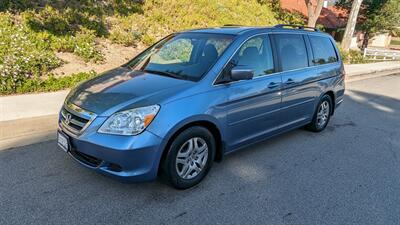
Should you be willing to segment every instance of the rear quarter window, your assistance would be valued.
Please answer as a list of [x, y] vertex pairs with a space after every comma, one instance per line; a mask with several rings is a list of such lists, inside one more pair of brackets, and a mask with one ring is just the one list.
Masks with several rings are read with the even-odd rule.
[[309, 35], [309, 38], [314, 57], [313, 62], [316, 65], [321, 65], [329, 63], [337, 62], [338, 60], [336, 53], [336, 52], [332, 43], [329, 38], [325, 37]]

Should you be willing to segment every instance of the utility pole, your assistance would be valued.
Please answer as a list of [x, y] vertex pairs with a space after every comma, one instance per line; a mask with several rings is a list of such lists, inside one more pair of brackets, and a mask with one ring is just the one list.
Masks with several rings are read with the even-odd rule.
[[346, 28], [341, 44], [341, 46], [344, 51], [348, 51], [349, 50], [353, 34], [354, 34], [355, 28], [357, 21], [357, 19], [361, 5], [361, 4], [363, 0], [354, 0], [352, 6], [351, 10], [347, 23]]

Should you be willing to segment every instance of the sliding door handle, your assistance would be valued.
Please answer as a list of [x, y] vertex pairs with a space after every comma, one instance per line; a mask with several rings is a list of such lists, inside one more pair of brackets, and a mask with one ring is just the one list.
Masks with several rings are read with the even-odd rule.
[[287, 85], [295, 83], [295, 81], [291, 78], [290, 78], [284, 83]]
[[268, 84], [268, 88], [272, 88], [270, 89], [275, 88], [281, 85], [280, 84], [279, 82], [271, 82]]

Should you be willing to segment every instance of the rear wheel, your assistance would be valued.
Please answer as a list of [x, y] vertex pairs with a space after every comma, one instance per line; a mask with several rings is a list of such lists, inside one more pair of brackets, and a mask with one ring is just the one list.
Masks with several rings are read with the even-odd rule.
[[319, 132], [325, 129], [330, 119], [332, 110], [332, 101], [330, 96], [328, 95], [324, 95], [321, 99], [319, 103], [316, 111], [314, 115], [311, 123], [306, 126], [307, 129], [314, 132]]
[[168, 182], [174, 187], [180, 189], [184, 189], [189, 188], [197, 184], [206, 176], [212, 165], [213, 160], [216, 147], [215, 146], [215, 141], [213, 135], [204, 127], [197, 126], [189, 128], [178, 135], [173, 141], [163, 162], [163, 173]]

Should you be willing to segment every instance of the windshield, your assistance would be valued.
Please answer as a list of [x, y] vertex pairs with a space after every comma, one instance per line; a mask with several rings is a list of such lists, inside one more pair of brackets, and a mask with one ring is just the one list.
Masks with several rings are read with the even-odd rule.
[[169, 36], [140, 54], [126, 65], [132, 69], [152, 73], [164, 76], [168, 76], [180, 79], [186, 79], [196, 81], [200, 80], [203, 75], [214, 65], [217, 60], [232, 41], [234, 37], [233, 35], [196, 33], [183, 33]]

